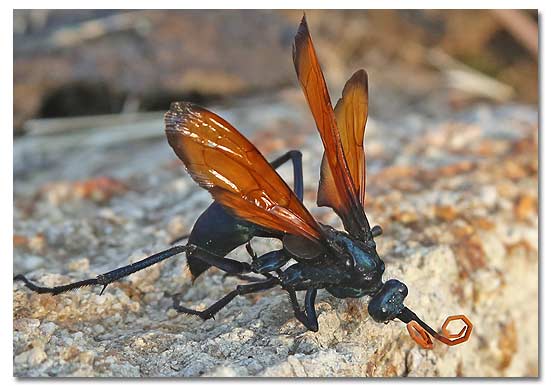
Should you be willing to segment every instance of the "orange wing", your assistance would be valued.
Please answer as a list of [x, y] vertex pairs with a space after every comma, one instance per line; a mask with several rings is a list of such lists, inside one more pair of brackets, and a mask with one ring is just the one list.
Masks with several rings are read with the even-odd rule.
[[333, 181], [332, 188], [323, 193], [322, 200], [318, 200], [318, 205], [328, 205], [334, 209], [343, 222], [346, 229], [355, 236], [362, 239], [370, 236], [370, 228], [355, 186], [342, 146], [335, 116], [323, 74], [316, 55], [305, 18], [304, 16], [295, 37], [293, 49], [293, 58], [297, 75], [311, 110], [325, 149], [327, 168], [321, 169], [330, 172]]
[[171, 104], [170, 110], [165, 114], [165, 123], [166, 133], [169, 143], [177, 155], [182, 160], [193, 179], [202, 187], [209, 191], [215, 200], [229, 209], [237, 216], [257, 225], [273, 230], [319, 240], [321, 232], [318, 224], [287, 185], [255, 147], [229, 123], [212, 112], [190, 103], [177, 102]]
[[[342, 92], [342, 96], [337, 103], [334, 110], [344, 153], [353, 182], [356, 194], [362, 206], [364, 205], [365, 189], [365, 155], [363, 147], [363, 141], [368, 112], [368, 80], [366, 70], [359, 70], [348, 80]], [[318, 205], [333, 207], [333, 198], [338, 197], [335, 191], [336, 185], [328, 165], [327, 158], [325, 152], [322, 161], [320, 182], [318, 192]]]

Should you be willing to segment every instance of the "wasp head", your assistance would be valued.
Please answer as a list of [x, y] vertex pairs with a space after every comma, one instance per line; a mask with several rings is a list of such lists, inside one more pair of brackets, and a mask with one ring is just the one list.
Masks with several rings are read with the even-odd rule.
[[405, 307], [403, 303], [404, 300], [408, 294], [407, 286], [403, 283], [395, 279], [391, 279], [384, 283], [382, 287], [371, 299], [369, 303], [368, 310], [371, 317], [378, 322], [385, 322], [393, 319], [402, 312]]

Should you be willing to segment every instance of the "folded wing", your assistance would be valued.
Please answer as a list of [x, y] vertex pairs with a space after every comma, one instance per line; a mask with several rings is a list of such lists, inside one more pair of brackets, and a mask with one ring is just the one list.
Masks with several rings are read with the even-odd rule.
[[[356, 194], [362, 206], [364, 205], [365, 189], [365, 154], [363, 146], [363, 141], [368, 112], [368, 88], [367, 73], [363, 70], [359, 70], [348, 80], [343, 90], [342, 95], [334, 109], [341, 142]], [[335, 181], [332, 176], [325, 152], [322, 161], [320, 182], [318, 190], [318, 205], [332, 207], [338, 199]]]
[[[320, 188], [321, 194], [318, 198], [318, 205], [332, 207], [342, 220], [345, 227], [351, 234], [360, 239], [371, 238], [370, 228], [362, 206], [364, 187], [359, 188], [360, 180], [365, 178], [363, 172], [359, 172], [360, 164], [357, 168], [357, 182], [355, 182], [342, 145], [336, 116], [332, 106], [323, 74], [316, 55], [305, 18], [303, 18], [296, 35], [293, 50], [293, 58], [296, 72], [311, 110], [325, 149], [325, 165], [322, 165], [322, 175]], [[347, 113], [347, 108], [356, 104], [347, 102], [350, 98], [344, 95], [337, 112], [344, 122], [348, 122]], [[362, 80], [361, 72], [349, 88], [353, 96], [363, 86], [357, 87]], [[352, 114], [352, 119], [358, 119], [357, 127], [360, 123], [360, 114]], [[356, 141], [352, 140], [346, 142], [353, 145]], [[357, 154], [357, 148], [350, 153]], [[356, 100], [356, 96], [350, 99]]]
[[312, 240], [319, 240], [321, 236], [319, 225], [288, 186], [253, 145], [229, 123], [212, 112], [190, 103], [176, 102], [165, 115], [165, 123], [166, 133], [169, 143], [177, 155], [182, 160], [193, 179], [202, 187], [209, 191], [215, 200], [227, 208], [237, 216], [252, 223], [271, 230], [306, 237]]

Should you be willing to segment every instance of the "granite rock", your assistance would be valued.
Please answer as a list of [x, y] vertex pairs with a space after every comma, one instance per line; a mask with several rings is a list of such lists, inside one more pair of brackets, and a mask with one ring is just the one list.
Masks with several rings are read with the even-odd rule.
[[[450, 348], [437, 343], [432, 351], [423, 350], [410, 339], [401, 321], [377, 325], [367, 314], [368, 299], [340, 300], [321, 290], [317, 303], [320, 332], [309, 332], [295, 319], [286, 294], [279, 289], [237, 298], [213, 320], [203, 321], [177, 313], [172, 307], [172, 296], [179, 294], [184, 305], [204, 308], [234, 288], [240, 282], [212, 268], [193, 284], [185, 267], [185, 256], [175, 257], [112, 285], [100, 297], [98, 288], [87, 288], [56, 296], [32, 293], [19, 283], [14, 283], [14, 375], [20, 377], [53, 376], [115, 376], [119, 377], [190, 376], [270, 376], [309, 377], [342, 376], [538, 376], [538, 113], [531, 107], [516, 105], [499, 106], [479, 105], [441, 118], [409, 112], [393, 120], [369, 119], [365, 140], [368, 166], [366, 212], [372, 224], [380, 224], [385, 232], [378, 240], [379, 253], [386, 263], [385, 279], [398, 278], [410, 287], [406, 304], [437, 329], [449, 314], [466, 313], [475, 327], [469, 342]], [[152, 136], [116, 141], [100, 141], [110, 130], [101, 129], [58, 136], [27, 136], [14, 143], [14, 273], [24, 273], [42, 285], [56, 285], [93, 276], [167, 248], [171, 239], [189, 231], [198, 215], [210, 203], [210, 197], [192, 182], [166, 143], [160, 119], [144, 123]], [[296, 90], [279, 93], [271, 100], [248, 100], [242, 104], [256, 108], [212, 107], [245, 133], [270, 159], [293, 147], [304, 152], [305, 204], [320, 221], [341, 227], [332, 211], [314, 206], [322, 149], [308, 112]], [[107, 176], [124, 187], [106, 196], [75, 194], [67, 186]], [[278, 245], [276, 240], [253, 240], [253, 247], [260, 253]], [[229, 254], [235, 259], [248, 259], [243, 247]], [[280, 172], [290, 182], [291, 168], [285, 165]]]

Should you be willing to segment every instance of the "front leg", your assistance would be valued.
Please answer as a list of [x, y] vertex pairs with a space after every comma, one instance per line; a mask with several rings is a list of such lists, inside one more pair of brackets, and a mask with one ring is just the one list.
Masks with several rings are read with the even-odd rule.
[[238, 285], [235, 290], [232, 291], [203, 311], [196, 310], [181, 306], [175, 298], [173, 307], [179, 312], [191, 315], [195, 315], [206, 321], [212, 317], [214, 320], [214, 315], [217, 313], [234, 299], [237, 295], [243, 295], [257, 292], [267, 290], [276, 286], [279, 282], [277, 278], [273, 277], [256, 283], [244, 285]]
[[305, 300], [305, 311], [302, 311], [299, 306], [295, 291], [291, 289], [288, 289], [289, 296], [294, 312], [296, 318], [309, 330], [315, 332], [319, 331], [319, 327], [315, 310], [315, 300], [317, 292], [317, 289], [311, 288], [306, 291]]

